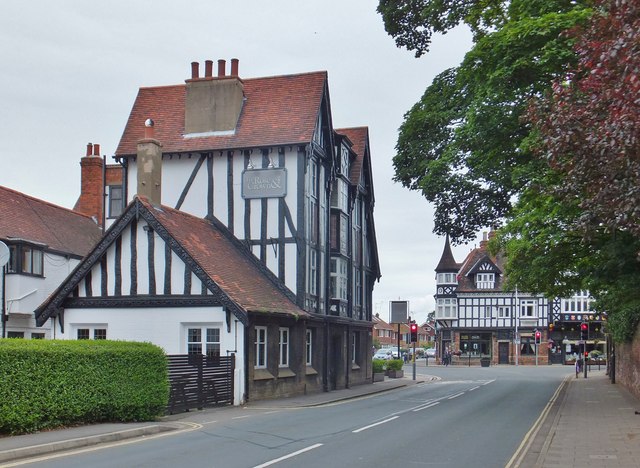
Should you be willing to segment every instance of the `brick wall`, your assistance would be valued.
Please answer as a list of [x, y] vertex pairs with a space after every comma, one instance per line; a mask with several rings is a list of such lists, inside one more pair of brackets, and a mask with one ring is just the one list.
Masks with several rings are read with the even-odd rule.
[[616, 344], [615, 359], [615, 372], [616, 382], [622, 385], [638, 398], [640, 398], [640, 326], [637, 327], [633, 342], [624, 344]]

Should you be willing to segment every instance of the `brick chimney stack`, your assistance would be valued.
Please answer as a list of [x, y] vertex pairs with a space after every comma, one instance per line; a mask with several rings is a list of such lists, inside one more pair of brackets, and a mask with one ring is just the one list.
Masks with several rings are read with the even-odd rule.
[[103, 218], [103, 201], [104, 197], [103, 184], [104, 161], [100, 154], [100, 145], [96, 144], [88, 143], [85, 156], [80, 160], [81, 172], [81, 191], [80, 196], [74, 207], [74, 211], [92, 217], [100, 226]]
[[154, 123], [152, 119], [145, 120], [145, 137], [137, 143], [137, 194], [148, 199], [153, 206], [161, 206], [162, 155], [162, 151], [160, 142], [154, 138]]

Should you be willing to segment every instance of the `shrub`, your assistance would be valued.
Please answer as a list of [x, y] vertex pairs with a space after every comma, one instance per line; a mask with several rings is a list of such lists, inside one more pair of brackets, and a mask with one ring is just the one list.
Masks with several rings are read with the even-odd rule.
[[372, 365], [373, 373], [383, 373], [385, 369], [385, 362], [387, 361], [380, 359], [375, 359], [372, 361]]
[[62, 426], [110, 421], [150, 420], [164, 413], [168, 400], [169, 392], [166, 357], [162, 349], [152, 344], [101, 340], [40, 340], [0, 339], [0, 429], [0, 433], [21, 433]]
[[404, 364], [403, 360], [399, 359], [393, 359], [388, 361], [387, 362], [387, 369], [390, 370], [400, 370], [402, 369]]

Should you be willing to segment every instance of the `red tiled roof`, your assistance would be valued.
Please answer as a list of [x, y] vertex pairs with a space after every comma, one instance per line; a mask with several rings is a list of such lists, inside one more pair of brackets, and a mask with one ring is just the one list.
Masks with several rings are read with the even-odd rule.
[[354, 161], [352, 161], [351, 165], [350, 182], [355, 185], [359, 183], [363, 162], [368, 142], [368, 127], [355, 127], [357, 128], [338, 129], [334, 130], [338, 133], [346, 136], [353, 144], [352, 150], [356, 153], [356, 157]]
[[78, 256], [84, 256], [95, 246], [102, 236], [102, 229], [89, 217], [13, 190], [5, 187], [0, 186], [0, 238], [9, 241], [13, 238], [44, 244], [50, 249]]
[[310, 315], [289, 299], [257, 265], [249, 256], [252, 255], [249, 251], [243, 252], [211, 222], [165, 206], [160, 209], [152, 206], [145, 198], [141, 197], [137, 199], [148, 209], [151, 214], [202, 268], [205, 272], [225, 293], [232, 300], [246, 311], [277, 313], [303, 317]]
[[154, 122], [154, 138], [162, 142], [164, 153], [249, 148], [293, 144], [303, 144], [311, 142], [327, 81], [327, 72], [314, 72], [310, 73], [250, 79], [243, 79], [245, 99], [235, 134], [192, 138], [184, 138], [186, 85], [140, 88], [116, 152], [116, 156], [136, 154], [138, 141], [144, 137], [144, 121], [150, 117]]
[[[499, 270], [504, 271], [504, 258], [502, 255], [494, 256], [489, 255], [484, 246], [471, 250], [460, 267], [458, 278], [457, 292], [468, 292], [479, 291], [474, 282], [472, 277], [468, 276], [475, 265], [480, 261], [486, 258], [487, 259], [494, 263]], [[504, 280], [504, 275], [499, 273], [496, 277], [495, 287], [492, 289], [482, 289], [482, 291], [501, 291]]]

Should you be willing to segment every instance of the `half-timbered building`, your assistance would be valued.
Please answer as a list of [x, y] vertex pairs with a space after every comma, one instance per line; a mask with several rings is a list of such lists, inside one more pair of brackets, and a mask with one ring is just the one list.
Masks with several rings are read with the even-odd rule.
[[[72, 339], [74, 323], [81, 327], [107, 324], [106, 337], [122, 339], [123, 333], [108, 321], [123, 317], [137, 321], [143, 316], [131, 306], [145, 309], [149, 315], [138, 322], [136, 338], [163, 344], [171, 352], [190, 352], [191, 324], [206, 327], [215, 322], [220, 330], [220, 353], [234, 353], [239, 371], [238, 384], [244, 391], [236, 400], [271, 397], [318, 390], [330, 390], [371, 381], [372, 317], [372, 289], [380, 276], [373, 216], [374, 196], [368, 128], [337, 129], [333, 127], [326, 72], [247, 79], [238, 76], [238, 61], [234, 59], [227, 75], [225, 60], [219, 60], [217, 76], [213, 75], [213, 62], [207, 60], [203, 77], [197, 63], [192, 64], [190, 77], [184, 84], [140, 89], [114, 157], [122, 169], [122, 189], [116, 192], [127, 205], [128, 220], [107, 214], [109, 229], [103, 248], [59, 290], [58, 295], [39, 310], [39, 321], [51, 315]], [[129, 227], [145, 205], [145, 198], [163, 212], [193, 217], [230, 237], [239, 253], [218, 252], [208, 260], [218, 265], [215, 273], [208, 274], [199, 260], [211, 245], [188, 238], [191, 223], [184, 223], [181, 243], [177, 231], [165, 236], [158, 234], [163, 222], [144, 231], [143, 226]], [[252, 294], [262, 275], [290, 302], [284, 315], [261, 294]], [[258, 267], [233, 278], [227, 276], [237, 257], [249, 252]], [[172, 311], [170, 320], [157, 328], [153, 310]], [[192, 319], [193, 306], [201, 307], [201, 315]], [[174, 242], [185, 250], [185, 256], [178, 255]], [[235, 297], [226, 289], [231, 283], [238, 293]], [[203, 297], [191, 304], [197, 289]], [[117, 205], [107, 192], [109, 207]], [[197, 266], [205, 272], [193, 277]], [[173, 279], [183, 269], [184, 279]], [[130, 287], [135, 276], [138, 289]], [[205, 353], [205, 341], [199, 349]]]
[[[549, 299], [539, 294], [532, 294], [522, 290], [505, 290], [504, 255], [491, 255], [487, 250], [488, 241], [494, 231], [485, 234], [479, 246], [471, 250], [462, 263], [457, 263], [453, 256], [448, 236], [445, 241], [444, 251], [436, 268], [436, 323], [439, 355], [447, 351], [458, 353], [467, 362], [476, 362], [483, 357], [488, 357], [493, 364], [560, 364], [573, 362], [580, 352], [603, 351], [606, 341], [604, 330], [606, 316], [593, 310], [593, 301], [587, 291], [576, 291], [572, 297]], [[582, 322], [587, 324], [588, 332], [584, 338], [580, 330]]]
[[[488, 237], [486, 232], [479, 246], [472, 249], [462, 263], [457, 263], [452, 254], [449, 238], [446, 238], [443, 253], [436, 269], [436, 318], [438, 333], [438, 351], [441, 355], [447, 351], [461, 355], [466, 361], [478, 363], [480, 358], [487, 357], [495, 364], [519, 363], [523, 364], [548, 363], [548, 353], [542, 342], [547, 345], [547, 329], [552, 303], [543, 296], [520, 291], [504, 291], [504, 259], [502, 255], [493, 256], [487, 251]], [[534, 332], [541, 331], [541, 344], [536, 347]]]

